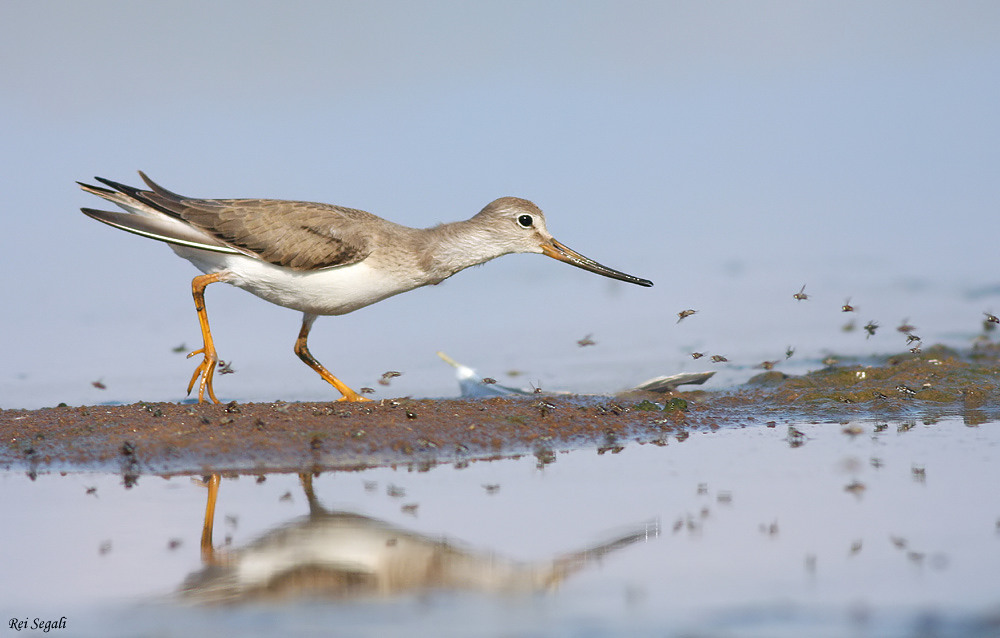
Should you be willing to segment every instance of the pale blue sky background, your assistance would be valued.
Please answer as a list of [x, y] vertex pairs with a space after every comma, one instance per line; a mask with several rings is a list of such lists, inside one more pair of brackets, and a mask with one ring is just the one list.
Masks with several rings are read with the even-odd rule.
[[[892, 352], [904, 346], [898, 334], [885, 329], [872, 339], [840, 332], [839, 305], [850, 295], [861, 323], [874, 318], [888, 328], [908, 316], [927, 340], [969, 343], [985, 310], [1000, 311], [995, 263], [1000, 161], [1000, 5], [993, 2], [905, 2], [629, 3], [451, 3], [45, 2], [0, 4], [0, 209], [4, 219], [0, 380], [0, 407], [180, 398], [193, 365], [169, 349], [199, 340], [188, 285], [196, 270], [163, 246], [98, 225], [77, 211], [100, 203], [74, 187], [96, 175], [133, 183], [138, 168], [175, 191], [198, 196], [303, 198], [360, 207], [405, 224], [423, 226], [469, 216], [501, 194], [528, 197], [545, 209], [554, 236], [590, 257], [657, 283], [651, 290], [614, 283], [537, 256], [512, 256], [345, 317], [320, 319], [312, 333], [312, 352], [352, 386], [371, 385], [385, 369], [404, 371], [387, 394], [445, 395], [457, 392], [449, 371], [432, 354], [439, 348], [491, 375], [525, 369], [521, 382], [584, 391], [616, 390], [654, 375], [694, 368], [687, 351], [698, 348], [730, 356], [729, 381], [740, 381], [746, 368], [795, 344], [803, 363], [825, 351]], [[217, 381], [219, 397], [247, 400], [320, 399], [333, 395], [291, 352], [300, 317], [234, 289], [212, 287], [207, 300], [221, 355], [239, 371]], [[674, 313], [688, 306], [702, 311], [678, 327]], [[804, 282], [814, 298], [798, 305], [790, 297]], [[599, 345], [580, 349], [575, 341], [590, 332]]]

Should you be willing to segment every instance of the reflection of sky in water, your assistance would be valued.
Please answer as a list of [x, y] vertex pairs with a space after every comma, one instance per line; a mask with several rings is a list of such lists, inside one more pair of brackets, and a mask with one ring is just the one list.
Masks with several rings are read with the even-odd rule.
[[[102, 227], [76, 211], [97, 204], [72, 184], [96, 174], [132, 183], [139, 167], [171, 189], [200, 196], [259, 196], [319, 200], [364, 208], [402, 223], [423, 226], [471, 215], [498, 195], [519, 194], [540, 203], [558, 240], [606, 264], [654, 280], [653, 290], [633, 289], [533, 256], [507, 257], [430, 289], [411, 293], [345, 317], [319, 320], [309, 345], [320, 360], [354, 386], [370, 385], [387, 369], [405, 371], [387, 394], [454, 395], [452, 373], [433, 356], [438, 349], [494, 375], [518, 368], [546, 388], [611, 391], [656, 375], [693, 369], [686, 352], [703, 348], [726, 355], [738, 373], [717, 375], [716, 386], [743, 380], [739, 367], [774, 358], [793, 343], [807, 368], [827, 348], [858, 353], [897, 351], [902, 344], [885, 329], [908, 316], [927, 340], [967, 343], [985, 309], [1000, 310], [990, 258], [995, 244], [1000, 9], [990, 4], [858, 6], [775, 4], [728, 8], [587, 3], [573, 8], [307, 5], [251, 10], [231, 5], [58, 4], [9, 6], [0, 25], [0, 113], [7, 122], [0, 161], [5, 229], [0, 405], [30, 407], [57, 403], [178, 399], [192, 365], [170, 349], [198, 338], [187, 282], [196, 272], [162, 246]], [[219, 379], [219, 397], [257, 399], [326, 399], [330, 391], [290, 352], [300, 318], [235, 290], [209, 290], [208, 302], [221, 354], [239, 373]], [[838, 307], [848, 295], [860, 307], [859, 326], [874, 318], [885, 327], [873, 340], [840, 333]], [[702, 312], [677, 327], [673, 314], [689, 306]], [[790, 297], [804, 282], [813, 299], [795, 306]], [[591, 333], [599, 346], [580, 350], [574, 342]]]
[[[313, 480], [317, 496], [327, 510], [360, 513], [377, 521], [378, 533], [412, 534], [430, 544], [446, 538], [474, 557], [493, 551], [501, 558], [533, 563], [629, 533], [645, 520], [660, 519], [661, 536], [622, 547], [567, 578], [557, 590], [538, 595], [488, 596], [463, 587], [426, 596], [402, 594], [339, 604], [250, 607], [208, 614], [197, 609], [135, 605], [170, 595], [201, 567], [198, 548], [206, 491], [186, 478], [141, 477], [137, 486], [125, 491], [118, 477], [103, 475], [40, 475], [34, 483], [20, 474], [2, 477], [8, 516], [0, 538], [0, 560], [15, 578], [4, 580], [0, 593], [13, 614], [67, 616], [79, 635], [122, 634], [158, 625], [180, 636], [190, 625], [225, 634], [240, 628], [335, 626], [365, 634], [405, 626], [425, 635], [494, 635], [503, 628], [565, 633], [585, 622], [599, 634], [619, 635], [626, 629], [721, 629], [781, 636], [819, 627], [860, 636], [909, 635], [922, 623], [951, 628], [996, 613], [997, 525], [1000, 513], [994, 487], [1000, 479], [995, 428], [944, 420], [932, 424], [891, 422], [878, 434], [872, 422], [857, 422], [864, 433], [851, 438], [837, 424], [795, 424], [808, 437], [801, 447], [790, 447], [784, 425], [693, 434], [664, 447], [628, 445], [622, 453], [598, 455], [591, 449], [559, 455], [540, 471], [534, 457], [412, 472], [387, 469], [322, 475]], [[215, 544], [242, 549], [279, 527], [300, 521], [310, 508], [295, 474], [271, 475], [261, 484], [249, 476], [222, 481], [216, 516]], [[255, 624], [263, 612], [270, 618], [266, 625]]]

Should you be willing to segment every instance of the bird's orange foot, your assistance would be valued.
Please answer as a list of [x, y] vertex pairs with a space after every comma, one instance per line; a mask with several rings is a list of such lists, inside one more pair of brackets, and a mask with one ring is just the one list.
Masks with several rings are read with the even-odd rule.
[[352, 390], [348, 388], [346, 392], [342, 389], [343, 396], [336, 401], [353, 402], [369, 402], [373, 400], [362, 396]]
[[212, 384], [215, 369], [218, 362], [218, 358], [214, 349], [209, 349], [203, 348], [194, 351], [187, 355], [187, 359], [199, 354], [205, 354], [202, 362], [198, 365], [193, 374], [186, 393], [190, 394], [196, 382], [200, 376], [198, 403], [204, 403], [206, 390], [212, 402], [219, 404], [220, 402], [215, 396]]

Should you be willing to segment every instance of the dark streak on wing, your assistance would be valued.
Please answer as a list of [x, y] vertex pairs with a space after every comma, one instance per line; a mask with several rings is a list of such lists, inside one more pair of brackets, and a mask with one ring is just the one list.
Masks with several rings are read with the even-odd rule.
[[[330, 254], [330, 260], [338, 264], [348, 264], [355, 263], [364, 259], [370, 252], [370, 250], [362, 250], [358, 243], [349, 243], [342, 240], [326, 230], [310, 226], [303, 226], [302, 229], [321, 238], [328, 249]], [[364, 242], [366, 247], [368, 242]]]

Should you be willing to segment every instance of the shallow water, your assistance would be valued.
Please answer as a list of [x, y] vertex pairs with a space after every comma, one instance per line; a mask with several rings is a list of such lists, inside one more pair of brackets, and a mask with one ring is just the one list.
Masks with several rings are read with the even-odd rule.
[[[467, 584], [417, 584], [391, 592], [214, 606], [196, 596], [181, 601], [177, 594], [185, 580], [202, 568], [199, 543], [207, 489], [188, 476], [143, 476], [128, 490], [119, 475], [82, 473], [1, 476], [7, 514], [0, 538], [0, 563], [11, 576], [0, 582], [3, 610], [11, 619], [68, 618], [64, 635], [325, 635], [331, 626], [348, 635], [594, 635], [823, 636], [996, 635], [1000, 630], [1000, 497], [1000, 430], [994, 421], [973, 428], [949, 418], [935, 423], [854, 421], [861, 433], [847, 435], [843, 423], [793, 424], [805, 437], [790, 437], [787, 425], [732, 428], [670, 440], [666, 447], [631, 445], [617, 454], [582, 450], [559, 454], [547, 465], [532, 456], [415, 471], [400, 467], [323, 474], [313, 479], [313, 490], [325, 511], [363, 514], [369, 527], [432, 545], [445, 537], [477, 566]], [[222, 479], [213, 538], [220, 551], [244, 548], [276, 529], [303, 521], [310, 508], [298, 475], [276, 474]], [[554, 589], [492, 593], [480, 585], [490, 567], [507, 560], [536, 564], [640, 530], [640, 538], [583, 565]]]

